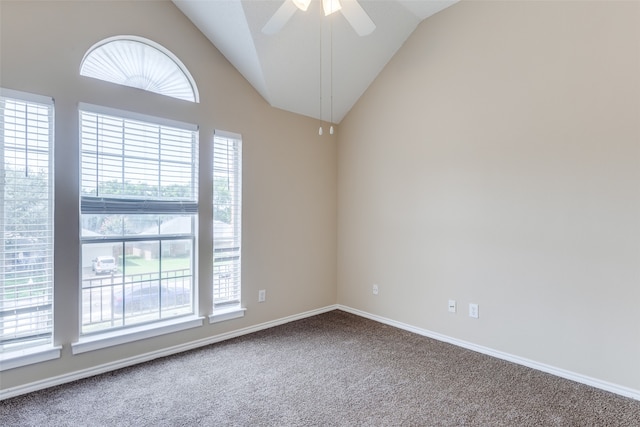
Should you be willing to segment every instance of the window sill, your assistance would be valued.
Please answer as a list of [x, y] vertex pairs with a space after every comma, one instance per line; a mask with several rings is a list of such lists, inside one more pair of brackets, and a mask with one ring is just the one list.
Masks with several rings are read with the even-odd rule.
[[203, 325], [203, 317], [190, 316], [188, 317], [180, 318], [126, 329], [98, 334], [80, 338], [78, 342], [71, 344], [72, 352], [74, 355], [101, 349], [145, 339], [193, 328], [199, 327]]
[[3, 371], [29, 365], [42, 362], [60, 358], [62, 346], [43, 345], [43, 346], [34, 347], [0, 354], [0, 371]]
[[236, 306], [227, 308], [215, 310], [209, 317], [209, 323], [211, 324], [225, 321], [238, 318], [244, 317], [246, 309], [239, 306]]

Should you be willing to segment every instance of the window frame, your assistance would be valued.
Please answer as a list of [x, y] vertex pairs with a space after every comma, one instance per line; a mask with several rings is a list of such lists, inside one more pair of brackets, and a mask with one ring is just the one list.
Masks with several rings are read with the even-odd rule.
[[[199, 92], [195, 81], [185, 65], [180, 60], [177, 56], [160, 44], [142, 37], [131, 35], [119, 35], [104, 39], [93, 45], [85, 54], [81, 62], [79, 75], [139, 89], [190, 102], [199, 103]], [[166, 79], [169, 73], [164, 72], [160, 75], [148, 76], [149, 81], [139, 81], [140, 76], [161, 68], [171, 69], [181, 77], [178, 82], [174, 77], [170, 82], [157, 80], [160, 78]], [[131, 47], [122, 49], [117, 56], [112, 52], [102, 53], [121, 43], [132, 44], [137, 47], [145, 50], [146, 55], [131, 53]], [[191, 92], [189, 97], [184, 92], [176, 93], [174, 88], [182, 86], [185, 81]], [[157, 60], [154, 67], [147, 67], [146, 56], [155, 56]], [[122, 61], [127, 61], [126, 66], [122, 68]], [[133, 73], [134, 69], [138, 73]]]
[[[242, 307], [242, 180], [242, 135], [235, 133], [216, 129], [212, 139], [212, 148], [213, 169], [212, 173], [213, 195], [213, 259], [213, 283], [212, 314], [209, 319], [211, 323], [242, 317], [246, 309]], [[224, 223], [216, 225], [216, 200], [220, 199], [216, 185], [216, 175], [220, 178], [226, 178], [231, 183], [225, 190], [230, 192], [228, 202], [225, 206], [230, 212], [231, 237], [228, 229], [224, 229]], [[231, 264], [229, 276], [230, 285], [228, 285], [230, 297], [226, 299], [219, 297], [217, 302], [215, 296], [224, 293], [216, 261], [216, 254], [222, 254], [226, 252], [231, 252], [230, 256], [224, 256], [218, 257], [218, 263], [226, 262]], [[219, 158], [223, 152], [227, 153], [227, 159]], [[232, 246], [226, 245], [222, 242], [232, 240]], [[230, 152], [232, 159], [228, 158]]]
[[[156, 330], [161, 331], [165, 329], [171, 332], [175, 331], [175, 325], [186, 324], [190, 327], [201, 323], [201, 318], [197, 317], [198, 300], [197, 273], [198, 209], [198, 187], [199, 177], [198, 146], [199, 134], [197, 125], [167, 119], [143, 114], [84, 103], [80, 103], [78, 107], [80, 143], [80, 193], [83, 194], [84, 154], [90, 154], [100, 158], [97, 147], [95, 153], [83, 152], [83, 114], [103, 116], [117, 120], [137, 122], [160, 128], [169, 127], [191, 133], [191, 167], [190, 196], [183, 200], [162, 199], [152, 196], [139, 198], [126, 195], [119, 197], [112, 195], [101, 195], [81, 196], [80, 211], [80, 222], [82, 226], [84, 216], [93, 214], [133, 216], [138, 215], [157, 215], [159, 220], [164, 214], [179, 215], [184, 214], [190, 216], [190, 233], [180, 232], [163, 234], [159, 221], [157, 234], [126, 234], [105, 236], [84, 236], [80, 230], [81, 270], [86, 262], [84, 248], [100, 243], [122, 244], [122, 254], [126, 257], [124, 249], [128, 243], [157, 242], [159, 251], [163, 242], [190, 240], [190, 312], [162, 318], [163, 307], [159, 301], [158, 318], [127, 324], [126, 308], [123, 301], [121, 324], [92, 331], [85, 329], [84, 319], [85, 315], [84, 287], [80, 291], [80, 305], [79, 310], [80, 334], [79, 345], [74, 345], [74, 352], [81, 352], [115, 343], [129, 342], [146, 336]], [[166, 282], [162, 275], [162, 253], [158, 253], [158, 286]], [[127, 158], [123, 133], [121, 162], [123, 166]], [[135, 286], [126, 284], [127, 278], [123, 273], [121, 285], [123, 296], [126, 288]], [[113, 302], [110, 317], [113, 324], [115, 314]], [[160, 190], [162, 178], [159, 173], [157, 185]], [[163, 163], [159, 153], [158, 168]], [[96, 180], [101, 175], [96, 167]], [[158, 141], [158, 150], [162, 145], [161, 137]], [[81, 283], [85, 282], [85, 275], [81, 274]], [[110, 298], [114, 298], [112, 288]], [[125, 174], [125, 165], [121, 172]], [[126, 185], [123, 177], [122, 186]]]
[[[38, 301], [36, 306], [30, 305], [20, 308], [16, 306], [13, 310], [0, 307], [0, 312], [13, 312], [17, 317], [19, 312], [28, 308], [35, 309], [38, 318], [37, 323], [42, 323], [40, 308], [50, 306], [45, 315], [44, 327], [33, 325], [34, 319], [29, 320], [29, 324], [35, 328], [32, 335], [20, 337], [14, 329], [15, 336], [6, 344], [1, 344], [5, 340], [0, 335], [0, 371], [58, 358], [62, 347], [54, 345], [54, 265], [53, 261], [54, 251], [54, 230], [55, 226], [54, 211], [54, 197], [55, 183], [54, 179], [55, 131], [54, 126], [55, 105], [54, 98], [0, 87], [0, 96], [3, 106], [0, 118], [0, 135], [2, 142], [0, 149], [0, 169], [3, 175], [0, 209], [0, 224], [3, 228], [0, 240], [0, 274], [3, 278], [1, 290], [4, 296], [6, 282], [6, 248], [5, 243], [6, 233], [4, 228], [7, 224], [5, 213], [5, 189], [6, 133], [7, 128], [5, 102], [10, 101], [25, 104], [25, 112], [27, 107], [46, 108], [46, 115], [36, 114], [43, 118], [33, 122], [25, 116], [20, 124], [25, 128], [23, 138], [15, 136], [18, 140], [16, 149], [20, 148], [20, 140], [24, 139], [25, 157], [29, 148], [28, 142], [35, 140], [38, 145], [42, 142], [42, 138], [46, 135], [45, 142], [46, 148], [37, 148], [38, 156], [46, 155], [46, 159], [42, 160], [36, 158], [36, 162], [46, 164], [46, 198], [44, 199], [46, 222], [44, 234], [45, 248], [40, 255], [43, 260], [34, 267], [40, 276], [35, 277], [44, 277], [45, 285], [37, 290], [44, 293], [45, 301]], [[38, 241], [38, 249], [42, 248], [43, 241]], [[5, 319], [3, 314], [0, 323], [4, 326]], [[29, 167], [27, 158], [25, 158], [25, 168]], [[40, 126], [45, 123], [44, 132]], [[33, 292], [31, 284], [29, 292]]]

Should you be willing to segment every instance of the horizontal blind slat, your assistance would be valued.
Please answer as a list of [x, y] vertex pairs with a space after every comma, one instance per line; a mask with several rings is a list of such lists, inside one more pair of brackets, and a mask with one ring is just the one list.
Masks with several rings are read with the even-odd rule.
[[155, 214], [179, 214], [181, 213], [194, 214], [198, 212], [198, 204], [194, 202], [182, 201], [159, 201], [144, 199], [128, 199], [84, 197], [81, 198], [81, 210], [83, 214], [123, 214], [132, 213]]
[[[134, 118], [111, 116], [97, 112], [81, 110], [82, 160], [82, 190], [85, 196], [108, 198], [121, 198], [141, 200], [170, 201], [180, 200], [197, 204], [197, 175], [194, 170], [197, 163], [197, 127], [191, 125], [180, 128], [166, 126], [160, 123], [142, 122]], [[188, 203], [178, 207], [174, 202], [163, 207], [156, 203], [149, 203], [144, 206], [149, 207], [151, 212], [193, 212]], [[85, 211], [84, 207], [96, 206], [95, 202], [82, 204], [84, 212], [104, 212], [111, 207], [121, 212], [130, 210], [121, 204], [103, 203], [103, 210]]]
[[0, 164], [5, 178], [2, 188], [3, 211], [0, 215], [0, 229], [2, 233], [0, 248], [0, 349], [4, 351], [21, 348], [30, 344], [50, 342], [52, 331], [53, 314], [52, 310], [53, 286], [53, 185], [51, 168], [53, 143], [53, 101], [49, 98], [0, 89], [0, 133], [2, 140]]
[[222, 307], [234, 304], [239, 304], [241, 299], [241, 143], [240, 136], [216, 131], [213, 142], [214, 224], [213, 240], [214, 248], [214, 276], [213, 291], [214, 307]]
[[[122, 111], [90, 108], [80, 110], [81, 136], [81, 160], [82, 274], [82, 334], [125, 328], [131, 325], [193, 313], [193, 266], [198, 206], [198, 188], [197, 169], [198, 163], [197, 126], [171, 127], [165, 120], [141, 116]], [[144, 297], [152, 291], [156, 292], [160, 299]], [[111, 273], [111, 280], [100, 278], [105, 273]], [[166, 302], [160, 295], [166, 295]]]

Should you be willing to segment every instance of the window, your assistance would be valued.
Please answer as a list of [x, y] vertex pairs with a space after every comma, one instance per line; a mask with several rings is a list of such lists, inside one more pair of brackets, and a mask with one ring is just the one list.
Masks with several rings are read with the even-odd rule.
[[0, 89], [0, 172], [2, 177], [0, 195], [0, 349], [2, 353], [37, 345], [52, 345], [53, 318], [53, 99], [9, 90]]
[[193, 79], [186, 68], [175, 55], [160, 45], [150, 40], [133, 36], [118, 36], [103, 40], [95, 45], [86, 53], [81, 66], [80, 75], [86, 76], [122, 85], [133, 87], [192, 102], [199, 102], [197, 88]]
[[241, 157], [241, 136], [216, 130], [213, 143], [214, 152], [213, 171], [214, 188], [213, 192], [214, 214], [213, 241], [214, 250], [213, 271], [213, 293], [214, 313], [219, 310], [239, 308], [241, 300]]
[[111, 330], [194, 314], [195, 294], [195, 261], [198, 181], [198, 135], [197, 126], [89, 105], [80, 104], [81, 179], [81, 208], [82, 334]]

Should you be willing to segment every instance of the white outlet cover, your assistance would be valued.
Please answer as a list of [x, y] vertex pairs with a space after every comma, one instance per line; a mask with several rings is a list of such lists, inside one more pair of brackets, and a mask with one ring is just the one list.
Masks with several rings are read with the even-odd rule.
[[373, 293], [374, 295], [378, 295], [379, 289], [377, 284], [374, 284], [373, 287]]
[[469, 303], [469, 317], [475, 318], [479, 318], [479, 308], [478, 304]]

